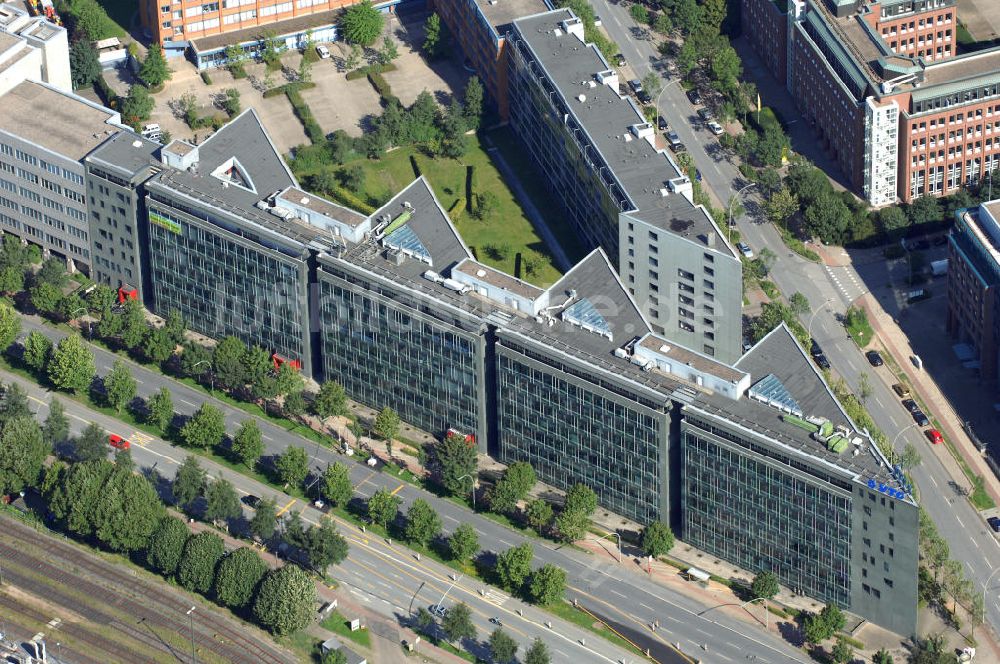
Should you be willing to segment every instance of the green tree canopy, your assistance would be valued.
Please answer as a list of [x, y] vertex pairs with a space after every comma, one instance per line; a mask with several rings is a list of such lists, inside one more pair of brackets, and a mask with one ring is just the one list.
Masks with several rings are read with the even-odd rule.
[[431, 540], [440, 533], [442, 523], [441, 518], [426, 500], [418, 498], [411, 505], [406, 514], [405, 538], [411, 543], [426, 547]]
[[123, 408], [129, 404], [135, 397], [137, 392], [137, 383], [128, 366], [121, 360], [116, 360], [111, 370], [103, 379], [105, 394], [108, 404], [120, 414]]
[[425, 31], [425, 38], [421, 48], [428, 57], [428, 58], [435, 59], [447, 53], [448, 41], [447, 27], [442, 22], [436, 11], [427, 18], [424, 25]]
[[219, 476], [208, 484], [205, 490], [206, 505], [204, 518], [212, 522], [235, 519], [242, 514], [242, 510], [236, 489], [231, 482]]
[[316, 594], [314, 583], [302, 569], [294, 565], [286, 565], [268, 573], [262, 581], [253, 606], [253, 614], [261, 625], [277, 635], [284, 635], [298, 630], [309, 624], [313, 617]]
[[96, 372], [93, 353], [88, 349], [81, 338], [77, 335], [73, 335], [63, 338], [54, 348], [47, 366], [48, 377], [51, 383], [59, 389], [74, 392], [84, 391], [90, 386]]
[[63, 442], [68, 439], [70, 430], [70, 424], [61, 401], [53, 396], [50, 401], [47, 415], [42, 430], [43, 436], [43, 440], [51, 447]]
[[198, 458], [189, 454], [178, 468], [171, 489], [175, 502], [179, 507], [188, 508], [198, 498], [202, 495], [206, 484], [206, 472], [201, 466]]
[[101, 74], [101, 66], [97, 52], [90, 41], [85, 39], [77, 39], [70, 48], [69, 59], [72, 84], [74, 90], [87, 87], [93, 84]]
[[113, 551], [128, 552], [137, 551], [146, 547], [151, 535], [164, 515], [165, 511], [155, 489], [144, 476], [133, 473], [131, 467], [115, 465], [101, 491], [101, 498], [97, 503], [93, 515], [94, 530], [98, 540]]
[[344, 12], [340, 25], [347, 41], [365, 47], [373, 45], [382, 33], [384, 25], [384, 15], [373, 6], [371, 0], [362, 0], [362, 2], [352, 5]]
[[232, 453], [238, 460], [249, 468], [253, 469], [264, 452], [264, 445], [261, 431], [255, 419], [249, 418], [242, 422], [232, 442]]
[[400, 418], [391, 408], [385, 407], [377, 414], [373, 427], [373, 432], [382, 439], [386, 441], [390, 441], [397, 436], [400, 424]]
[[216, 566], [225, 553], [223, 540], [213, 532], [201, 532], [190, 537], [186, 543], [177, 568], [177, 580], [184, 588], [204, 594], [208, 594], [214, 580]]
[[313, 403], [314, 412], [321, 418], [343, 415], [347, 412], [347, 398], [343, 387], [335, 381], [325, 381], [321, 386], [319, 391]]
[[40, 332], [32, 330], [24, 340], [24, 349], [22, 358], [26, 365], [36, 373], [40, 373], [45, 369], [51, 355], [53, 347], [52, 341], [46, 336]]
[[463, 602], [450, 607], [442, 620], [441, 626], [444, 633], [449, 641], [456, 642], [466, 638], [470, 639], [475, 637], [476, 630], [471, 618], [471, 609]]
[[351, 481], [349, 468], [341, 462], [336, 462], [325, 469], [319, 484], [319, 490], [322, 497], [330, 504], [338, 507], [346, 505], [353, 493], [354, 489]]
[[166, 516], [161, 519], [152, 533], [146, 551], [146, 563], [152, 569], [168, 577], [175, 573], [190, 534], [188, 527], [182, 520], [171, 516]]
[[339, 533], [331, 519], [322, 519], [319, 525], [311, 527], [308, 532], [304, 548], [313, 569], [325, 577], [325, 571], [329, 566], [343, 562], [348, 555], [349, 547], [347, 540]]
[[147, 88], [142, 85], [135, 84], [130, 87], [127, 95], [122, 102], [121, 111], [123, 121], [131, 126], [136, 127], [149, 118], [155, 105], [155, 101], [150, 94]]
[[501, 627], [499, 627], [491, 633], [488, 642], [493, 661], [499, 664], [508, 664], [515, 659], [518, 646], [516, 640], [505, 632]]
[[208, 403], [203, 403], [181, 429], [180, 435], [185, 444], [189, 446], [204, 449], [213, 447], [221, 443], [225, 432], [225, 426], [224, 415], [220, 409]]
[[667, 554], [672, 549], [675, 542], [675, 537], [668, 525], [659, 521], [655, 521], [645, 528], [643, 532], [642, 547], [646, 555], [656, 558]]
[[500, 585], [509, 591], [516, 592], [520, 590], [531, 572], [531, 564], [533, 557], [533, 548], [530, 543], [525, 542], [498, 554], [496, 560], [495, 574]]
[[461, 523], [452, 533], [448, 539], [448, 546], [449, 552], [453, 560], [464, 562], [469, 560], [479, 549], [479, 545], [478, 536], [474, 528], [469, 523]]
[[173, 419], [174, 415], [172, 396], [170, 391], [167, 387], [163, 387], [148, 398], [147, 405], [147, 412], [146, 419], [147, 423], [154, 425], [162, 432], [166, 431]]
[[10, 347], [20, 332], [21, 328], [21, 319], [18, 313], [8, 301], [0, 301], [0, 352]]
[[439, 444], [435, 448], [435, 453], [437, 468], [443, 486], [453, 495], [467, 494], [473, 487], [476, 474], [477, 462], [477, 454], [475, 446], [468, 443], [461, 435], [449, 435]]
[[109, 446], [108, 434], [104, 429], [94, 422], [90, 422], [73, 441], [73, 456], [78, 462], [95, 461], [106, 459], [108, 454]]
[[4, 423], [0, 441], [0, 494], [18, 493], [27, 487], [36, 486], [40, 478], [44, 461], [51, 448], [43, 441], [42, 430], [31, 415], [13, 418]]
[[525, 655], [524, 664], [550, 664], [551, 658], [547, 646], [540, 638], [536, 637], [529, 648]]
[[552, 564], [546, 564], [531, 573], [528, 588], [528, 595], [532, 602], [541, 605], [549, 605], [562, 600], [566, 585], [566, 571]]
[[771, 571], [764, 571], [757, 574], [752, 581], [750, 591], [754, 599], [762, 598], [770, 600], [774, 598], [780, 590], [778, 575]]
[[280, 482], [290, 486], [300, 486], [308, 474], [309, 458], [304, 448], [290, 445], [275, 461], [275, 469]]
[[596, 509], [597, 503], [596, 495], [592, 489], [586, 485], [578, 482], [567, 491], [564, 507], [564, 511], [577, 512], [589, 516], [593, 514]]
[[214, 594], [217, 600], [224, 605], [234, 609], [242, 609], [248, 605], [258, 584], [264, 577], [268, 570], [267, 566], [256, 551], [248, 547], [241, 547], [224, 556], [219, 563], [214, 578]]
[[367, 500], [367, 513], [370, 520], [375, 523], [385, 528], [395, 519], [398, 512], [400, 500], [397, 496], [392, 495], [386, 488], [380, 488]]
[[166, 61], [159, 43], [155, 42], [148, 48], [147, 55], [142, 64], [138, 75], [140, 80], [147, 86], [151, 88], [156, 88], [171, 78], [172, 74]]
[[539, 498], [531, 501], [527, 506], [526, 511], [526, 517], [530, 526], [538, 532], [541, 533], [548, 528], [552, 524], [554, 513], [552, 505], [543, 499]]
[[277, 525], [276, 506], [275, 502], [273, 498], [267, 498], [260, 501], [256, 506], [254, 515], [251, 519], [249, 524], [251, 532], [263, 541], [269, 540], [273, 535]]
[[235, 337], [229, 336], [219, 341], [212, 354], [212, 361], [216, 380], [219, 385], [227, 389], [232, 389], [243, 386], [247, 382], [245, 378], [246, 374], [243, 363], [246, 346], [241, 340]]

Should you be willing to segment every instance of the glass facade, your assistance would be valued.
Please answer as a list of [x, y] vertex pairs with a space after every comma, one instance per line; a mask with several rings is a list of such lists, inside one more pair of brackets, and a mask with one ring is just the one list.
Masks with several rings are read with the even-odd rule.
[[[750, 440], [736, 446], [718, 439], [706, 430], [719, 434], [722, 429], [687, 417], [682, 423], [681, 464], [682, 538], [689, 544], [751, 572], [770, 571], [777, 573], [782, 583], [795, 590], [825, 602], [833, 602], [849, 608], [851, 593], [851, 497], [835, 490], [805, 475], [750, 451]], [[735, 439], [737, 435], [726, 430], [726, 438]]]
[[280, 354], [291, 360], [302, 360], [304, 371], [309, 372], [307, 317], [305, 301], [307, 272], [305, 262], [253, 244], [221, 229], [193, 222], [181, 215], [160, 207], [150, 207], [148, 224], [153, 310], [162, 316], [174, 309], [180, 312], [193, 330], [217, 339], [230, 335]]
[[450, 428], [484, 441], [485, 433], [480, 427], [483, 395], [483, 337], [415, 312], [412, 308], [379, 297], [376, 286], [367, 283], [365, 288], [353, 288], [346, 282], [323, 273], [320, 279], [320, 318], [324, 372], [326, 379], [339, 381], [351, 398], [376, 409], [388, 406], [397, 412], [402, 420], [428, 432], [440, 435]]
[[666, 458], [669, 426], [667, 413], [653, 410], [568, 374], [560, 368], [546, 365], [500, 346], [497, 352], [497, 413], [500, 462], [507, 464], [522, 460], [531, 463], [542, 481], [564, 490], [577, 483], [584, 483], [595, 491], [601, 506], [640, 523], [647, 523], [667, 517], [664, 512], [667, 487]]

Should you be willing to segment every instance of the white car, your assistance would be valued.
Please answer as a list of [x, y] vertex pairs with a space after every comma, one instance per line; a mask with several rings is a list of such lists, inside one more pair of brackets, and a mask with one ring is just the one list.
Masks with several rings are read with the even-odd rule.
[[724, 133], [724, 128], [717, 122], [713, 120], [707, 122], [707, 127], [714, 135], [719, 136]]
[[331, 53], [328, 47], [324, 45], [319, 45], [315, 47], [317, 53], [321, 59], [326, 59], [331, 57]]
[[736, 246], [742, 255], [748, 259], [752, 259], [754, 257], [754, 253], [750, 247], [745, 242], [741, 242]]
[[154, 123], [144, 125], [141, 132], [143, 136], [148, 136], [154, 134], [161, 134], [162, 132], [161, 128], [159, 124]]

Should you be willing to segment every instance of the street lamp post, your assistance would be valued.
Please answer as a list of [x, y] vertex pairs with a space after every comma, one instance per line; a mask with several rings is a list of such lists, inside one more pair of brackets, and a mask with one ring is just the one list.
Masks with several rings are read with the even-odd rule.
[[731, 199], [728, 208], [727, 239], [731, 240], [731, 230], [733, 223], [732, 217], [733, 213], [733, 205], [739, 198], [741, 194], [749, 188], [757, 186], [757, 183], [751, 182], [737, 191]]
[[984, 583], [983, 594], [983, 603], [982, 603], [984, 614], [986, 609], [986, 595], [990, 581], [997, 572], [1000, 572], [1000, 567], [997, 567], [987, 578], [986, 582]]
[[[750, 604], [760, 601], [762, 602], [766, 602], [766, 598], [760, 597], [748, 601], [741, 604], [739, 608], [743, 609]], [[768, 611], [766, 605], [764, 605], [765, 623], [765, 630], [769, 632], [769, 620]]]
[[473, 511], [476, 512], [476, 505], [475, 507], [476, 499], [475, 494], [476, 484], [475, 480], [470, 474], [466, 474], [458, 478], [458, 482], [468, 477], [472, 482], [471, 494]]
[[192, 664], [196, 664], [196, 659], [195, 646], [193, 624], [193, 614], [197, 607], [192, 606], [185, 614], [189, 617], [190, 625], [191, 653], [191, 660]]
[[894, 437], [891, 444], [890, 448], [894, 454], [896, 449], [895, 446], [896, 442], [900, 437], [903, 433], [912, 428], [919, 428], [920, 425], [916, 423], [912, 423], [900, 430]]
[[827, 298], [819, 307], [818, 306], [810, 317], [809, 321], [807, 325], [807, 333], [811, 340], [812, 337], [811, 330], [811, 326], [814, 320], [816, 315], [829, 303], [835, 299], [834, 297]]
[[597, 538], [597, 541], [600, 541], [609, 537], [614, 536], [617, 538], [617, 557], [619, 564], [622, 559], [622, 555], [621, 538], [620, 534], [616, 532], [611, 532], [603, 536]]
[[[214, 372], [209, 371], [210, 375], [210, 394], [214, 392]], [[209, 360], [202, 360], [192, 365], [192, 373], [200, 364], [209, 364], [212, 362]]]

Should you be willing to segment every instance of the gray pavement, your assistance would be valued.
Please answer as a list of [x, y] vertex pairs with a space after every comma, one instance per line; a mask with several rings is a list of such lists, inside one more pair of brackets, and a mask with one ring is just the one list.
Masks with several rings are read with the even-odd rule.
[[[831, 274], [821, 265], [807, 261], [786, 248], [773, 226], [745, 215], [736, 220], [744, 240], [758, 252], [766, 246], [778, 256], [772, 271], [772, 279], [785, 294], [801, 291], [810, 300], [814, 314], [805, 315], [802, 320], [822, 347], [836, 372], [843, 377], [851, 388], [857, 390], [863, 373], [879, 380], [872, 380], [873, 394], [867, 405], [876, 424], [891, 437], [898, 437], [896, 445], [899, 450], [908, 441], [921, 451], [925, 460], [912, 474], [924, 497], [922, 503], [951, 547], [952, 556], [966, 567], [977, 590], [981, 592], [993, 571], [1000, 565], [1000, 545], [986, 529], [982, 518], [967, 500], [941, 497], [951, 481], [965, 481], [961, 476], [953, 477], [938, 455], [947, 452], [932, 449], [926, 438], [915, 427], [905, 428], [911, 420], [890, 389], [891, 379], [884, 367], [878, 371], [870, 367], [834, 315], [842, 312], [868, 287], [849, 266]], [[705, 149], [703, 143], [712, 146], [715, 142], [706, 132], [692, 128], [689, 122], [694, 110], [678, 85], [667, 85], [658, 101], [660, 111], [677, 131], [704, 178], [704, 185], [713, 190], [718, 200], [725, 202], [744, 182], [733, 162], [713, 156], [714, 151]], [[604, 18], [603, 25], [641, 79], [660, 59], [654, 44], [648, 41], [634, 40], [627, 29], [634, 24], [626, 7], [603, 0], [594, 0], [595, 10]], [[1000, 581], [997, 574], [987, 593], [987, 623], [1000, 629]], [[756, 193], [751, 189], [744, 198], [755, 199]]]
[[[747, 654], [757, 654], [761, 661], [777, 664], [809, 661], [804, 654], [777, 635], [748, 629], [749, 622], [718, 611], [699, 616], [708, 607], [698, 599], [652, 583], [639, 567], [623, 568], [611, 559], [602, 559], [572, 547], [562, 547], [546, 540], [530, 538], [417, 487], [402, 483], [392, 475], [375, 472], [361, 464], [349, 464], [352, 480], [359, 496], [369, 495], [381, 487], [396, 491], [402, 502], [401, 512], [418, 497], [427, 500], [441, 516], [447, 533], [463, 522], [472, 523], [478, 532], [481, 548], [497, 552], [529, 540], [535, 547], [535, 565], [552, 563], [566, 570], [568, 577], [567, 597], [590, 603], [616, 620], [640, 627], [659, 617], [662, 626], [655, 634], [661, 642], [679, 643], [682, 651], [696, 656], [705, 642], [710, 640], [715, 658], [735, 662], [744, 660]], [[202, 402], [211, 402], [223, 411], [228, 431], [233, 432], [249, 414], [150, 369], [126, 360], [138, 382], [139, 397], [147, 397], [165, 386], [172, 392], [176, 411], [182, 416], [192, 414]], [[316, 471], [335, 461], [349, 461], [347, 457], [258, 418], [267, 455], [279, 453], [291, 444], [302, 446], [313, 456]], [[137, 443], [137, 448], [151, 450], [161, 467], [182, 461], [184, 451], [149, 439], [147, 434], [132, 431], [107, 417], [95, 421]], [[368, 550], [371, 556], [394, 556], [395, 563], [412, 572], [429, 564], [412, 560], [412, 554], [398, 546], [372, 540], [355, 550]], [[23, 317], [23, 333], [38, 330], [55, 340], [66, 334], [30, 317]], [[94, 346], [97, 374], [104, 375], [119, 356]], [[395, 607], [408, 607], [409, 597], [419, 583], [411, 583], [406, 590], [380, 597]], [[258, 495], [272, 495], [243, 477], [231, 477], [240, 490]], [[479, 586], [465, 580], [459, 587], [466, 598], [476, 596]], [[387, 559], [372, 559], [370, 565], [381, 572]], [[441, 573], [433, 583], [440, 593], [447, 574]], [[304, 517], [318, 519], [318, 513], [306, 506]], [[505, 610], [511, 600], [506, 600], [494, 611]], [[585, 641], [596, 648], [596, 636]], [[359, 536], [352, 535], [353, 545]]]

